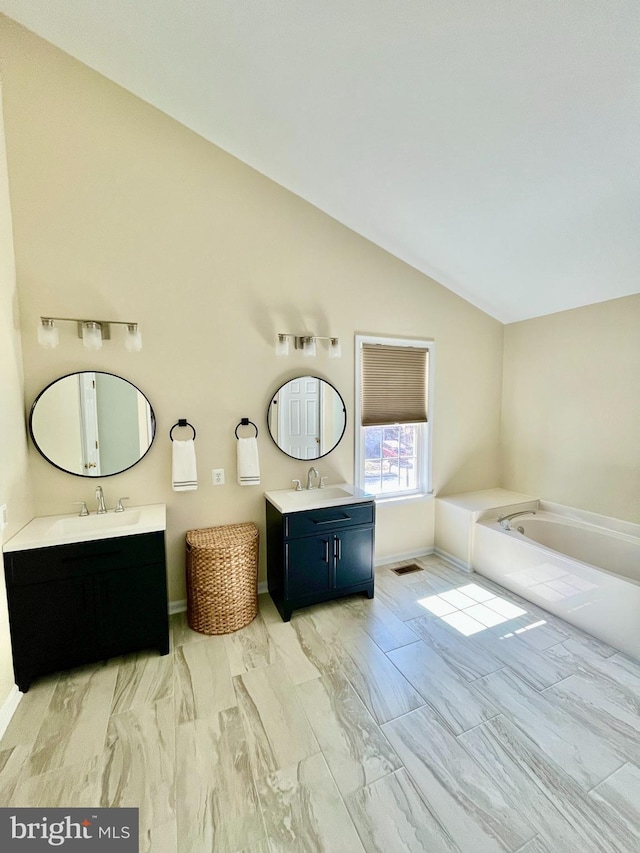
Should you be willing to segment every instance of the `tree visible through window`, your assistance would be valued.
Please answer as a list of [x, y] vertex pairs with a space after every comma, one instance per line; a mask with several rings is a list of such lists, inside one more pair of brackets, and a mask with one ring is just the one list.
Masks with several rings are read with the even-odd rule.
[[418, 488], [418, 480], [417, 437], [418, 425], [408, 424], [409, 425], [378, 426], [364, 427], [364, 443], [365, 447], [364, 478], [366, 491], [375, 494], [397, 492], [407, 489], [414, 490]]

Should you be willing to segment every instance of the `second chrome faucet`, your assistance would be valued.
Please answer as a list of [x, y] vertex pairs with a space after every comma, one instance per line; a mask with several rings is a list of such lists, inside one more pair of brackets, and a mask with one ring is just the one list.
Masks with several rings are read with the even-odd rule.
[[[312, 490], [317, 488], [321, 489], [325, 488], [325, 481], [328, 477], [321, 477], [318, 470], [313, 466], [309, 468], [307, 475], [306, 490]], [[303, 491], [300, 479], [293, 479], [292, 481], [295, 486], [296, 491]], [[313, 480], [314, 476], [316, 481], [316, 485], [314, 485]]]

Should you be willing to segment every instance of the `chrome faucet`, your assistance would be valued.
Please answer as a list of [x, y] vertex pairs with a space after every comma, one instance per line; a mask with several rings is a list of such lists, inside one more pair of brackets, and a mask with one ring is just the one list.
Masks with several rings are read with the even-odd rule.
[[524, 515], [531, 514], [536, 514], [536, 511], [530, 510], [521, 511], [499, 518], [498, 520], [503, 529], [507, 530], [511, 530], [510, 521], [517, 517]]
[[309, 490], [319, 487], [316, 485], [315, 487], [312, 483], [312, 477], [314, 474], [317, 482], [318, 483], [322, 482], [318, 471], [315, 467], [311, 467], [308, 471], [306, 488]]
[[105, 514], [107, 511], [105, 504], [103, 492], [102, 488], [99, 484], [96, 488], [95, 495], [98, 504], [97, 513], [100, 514]]

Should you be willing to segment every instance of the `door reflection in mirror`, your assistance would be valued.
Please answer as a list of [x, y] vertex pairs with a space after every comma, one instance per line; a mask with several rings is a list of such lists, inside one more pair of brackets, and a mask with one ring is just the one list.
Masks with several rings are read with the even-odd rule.
[[337, 390], [328, 381], [312, 376], [299, 376], [283, 384], [272, 397], [267, 414], [268, 427], [273, 440], [283, 452], [295, 459], [308, 460], [318, 459], [332, 451], [340, 442], [346, 427], [346, 411], [343, 399]]
[[64, 471], [78, 476], [99, 477], [117, 474], [135, 465], [148, 451], [153, 441], [155, 432], [155, 417], [148, 399], [135, 385], [116, 375], [98, 371], [83, 371], [62, 377], [45, 388], [33, 403], [29, 420], [29, 428], [35, 447], [50, 463]]

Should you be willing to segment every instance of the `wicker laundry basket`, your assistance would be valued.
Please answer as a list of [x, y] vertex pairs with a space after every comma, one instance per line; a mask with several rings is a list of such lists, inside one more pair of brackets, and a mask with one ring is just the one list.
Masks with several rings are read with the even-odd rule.
[[186, 535], [187, 617], [190, 628], [205, 634], [225, 634], [238, 630], [252, 621], [257, 614], [257, 584], [259, 533], [257, 526], [251, 522], [189, 530]]

